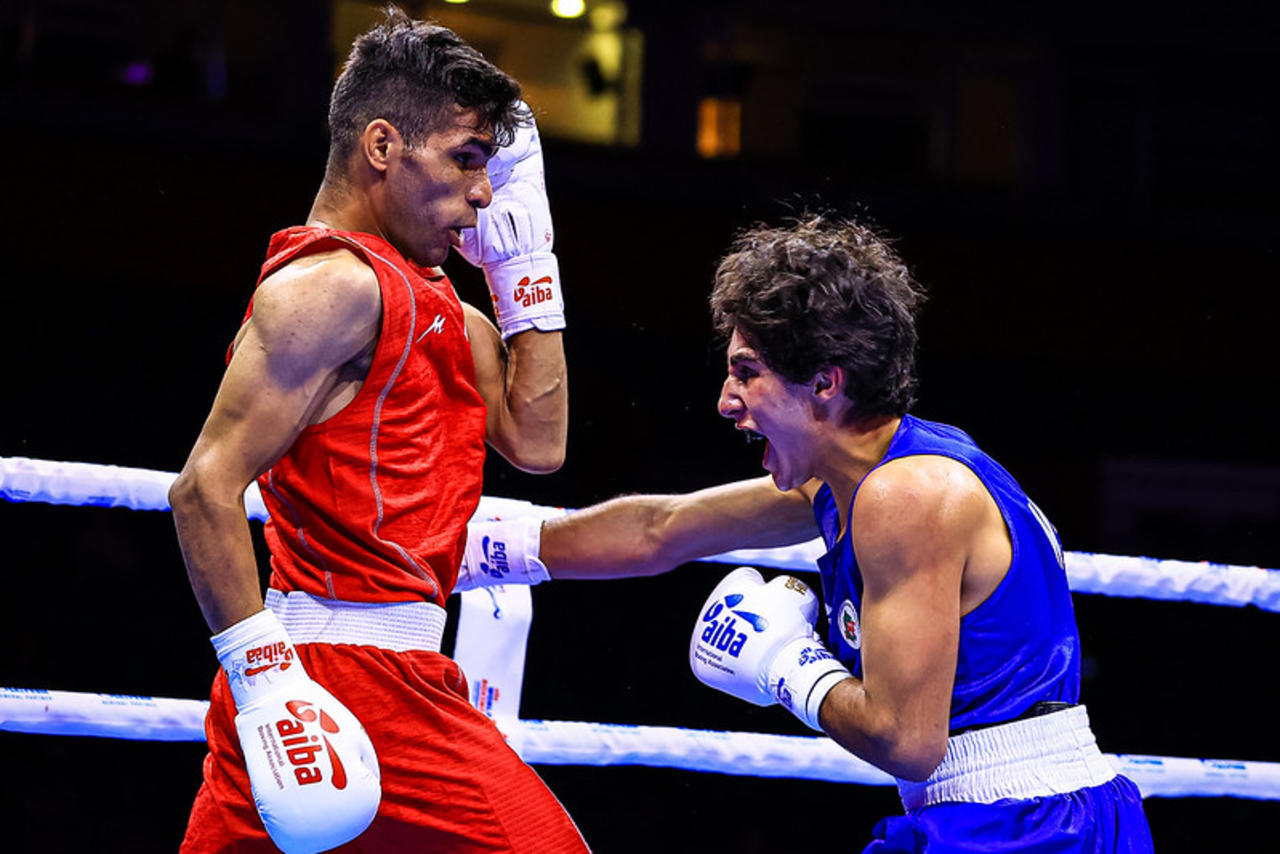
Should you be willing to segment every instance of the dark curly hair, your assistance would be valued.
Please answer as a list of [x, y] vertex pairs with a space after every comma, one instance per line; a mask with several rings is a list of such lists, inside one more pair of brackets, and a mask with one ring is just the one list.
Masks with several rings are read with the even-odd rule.
[[520, 83], [493, 65], [449, 28], [413, 19], [391, 4], [384, 9], [386, 19], [358, 37], [332, 90], [328, 120], [331, 138], [328, 168], [339, 171], [354, 150], [361, 133], [371, 120], [382, 118], [394, 125], [410, 146], [420, 144], [439, 124], [454, 104], [477, 112], [483, 124], [493, 129], [496, 143], [502, 147], [511, 143], [517, 128], [533, 121], [531, 112], [521, 101]]
[[783, 226], [754, 225], [740, 232], [717, 268], [710, 304], [716, 330], [727, 338], [736, 328], [769, 367], [793, 383], [808, 382], [818, 370], [827, 365], [841, 366], [847, 374], [846, 395], [854, 402], [853, 417], [905, 414], [915, 402], [916, 312], [926, 296], [887, 241], [866, 225], [823, 213], [804, 213]]

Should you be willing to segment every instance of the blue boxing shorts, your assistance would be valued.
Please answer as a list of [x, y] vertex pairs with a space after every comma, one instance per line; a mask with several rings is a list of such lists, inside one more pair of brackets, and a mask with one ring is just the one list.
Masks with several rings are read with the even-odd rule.
[[1137, 787], [1127, 778], [1117, 775], [1097, 747], [1083, 706], [1076, 706], [1056, 713], [964, 733], [949, 740], [946, 756], [930, 777], [921, 783], [898, 780], [906, 815], [881, 820], [863, 854], [943, 854], [967, 852], [1039, 852], [1105, 854], [1153, 852], [1153, 843]]

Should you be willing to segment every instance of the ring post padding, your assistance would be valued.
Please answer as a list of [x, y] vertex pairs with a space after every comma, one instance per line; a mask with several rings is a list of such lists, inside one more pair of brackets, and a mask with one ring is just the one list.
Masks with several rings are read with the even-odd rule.
[[460, 594], [460, 611], [453, 655], [467, 679], [472, 704], [491, 718], [518, 719], [528, 637], [532, 619], [532, 598], [528, 585], [498, 585], [493, 587], [473, 589]]

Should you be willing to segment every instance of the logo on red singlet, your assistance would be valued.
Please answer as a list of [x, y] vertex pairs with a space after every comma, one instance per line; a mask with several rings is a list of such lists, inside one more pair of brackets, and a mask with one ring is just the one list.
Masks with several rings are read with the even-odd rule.
[[415, 339], [415, 343], [419, 342], [429, 334], [433, 333], [440, 334], [444, 332], [445, 318], [442, 314], [436, 314], [432, 323]]
[[543, 283], [549, 285], [552, 281], [550, 276], [545, 276], [531, 282], [527, 275], [519, 281], [512, 293], [513, 301], [526, 308], [545, 302], [553, 300], [554, 296], [552, 289], [540, 287]]
[[294, 768], [295, 777], [300, 786], [323, 781], [323, 774], [318, 763], [317, 754], [327, 751], [329, 759], [332, 785], [337, 789], [344, 789], [347, 784], [347, 776], [340, 758], [324, 735], [307, 735], [305, 724], [318, 722], [320, 729], [334, 735], [340, 731], [339, 725], [322, 708], [317, 712], [308, 701], [292, 700], [285, 704], [286, 709], [296, 720], [282, 719], [276, 722], [276, 729], [280, 736], [289, 762]]
[[245, 655], [245, 661], [247, 666], [244, 671], [245, 677], [252, 677], [259, 674], [277, 667], [282, 671], [290, 668], [294, 654], [294, 649], [287, 642], [279, 641], [259, 647], [249, 649]]

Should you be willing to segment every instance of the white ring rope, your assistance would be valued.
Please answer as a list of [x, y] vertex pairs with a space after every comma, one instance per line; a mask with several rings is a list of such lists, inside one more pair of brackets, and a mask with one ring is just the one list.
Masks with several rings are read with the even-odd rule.
[[[1068, 583], [1074, 592], [1235, 606], [1254, 605], [1264, 610], [1280, 612], [1280, 572], [1254, 567], [1077, 552], [1067, 552]], [[137, 510], [169, 510], [167, 492], [177, 474], [142, 469], [83, 463], [58, 462], [12, 457], [0, 457], [0, 497], [12, 501], [130, 508]], [[795, 571], [814, 571], [816, 558], [825, 550], [820, 538], [787, 548], [733, 551], [706, 559], [712, 562], [742, 564]], [[561, 514], [562, 510], [514, 499], [483, 496], [475, 518], [547, 517]], [[246, 514], [251, 518], [265, 521], [266, 511], [255, 483], [245, 493]]]
[[[492, 710], [496, 721], [525, 761], [537, 764], [644, 765], [743, 775], [796, 778], [879, 785], [892, 784], [890, 776], [846, 752], [828, 738], [611, 724], [516, 719], [522, 674], [492, 672], [503, 684], [504, 701]], [[208, 702], [125, 695], [91, 694], [23, 688], [0, 688], [0, 731], [175, 741], [201, 741]], [[1073, 591], [1241, 606], [1249, 604], [1280, 612], [1280, 574], [1259, 568], [1078, 553], [1068, 553], [1068, 575]], [[168, 510], [167, 492], [176, 474], [133, 468], [0, 457], [0, 497], [13, 501]], [[1108, 754], [1115, 769], [1134, 780], [1144, 796], [1229, 796], [1280, 800], [1280, 763]], [[527, 588], [508, 588], [465, 593], [455, 658], [483, 662], [495, 643], [504, 651], [501, 662], [508, 664], [517, 645], [521, 663], [528, 627]], [[811, 570], [822, 543], [815, 541], [786, 549], [734, 551], [708, 560], [794, 570]], [[485, 496], [476, 517], [557, 516], [563, 509], [543, 507], [524, 501]], [[253, 519], [267, 516], [255, 484], [246, 493], [246, 513]], [[477, 632], [465, 625], [469, 614], [488, 613], [496, 621]], [[486, 639], [462, 649], [464, 636]], [[491, 665], [486, 662], [477, 667], [483, 674]]]
[[[738, 775], [805, 779], [873, 785], [893, 785], [892, 777], [848, 753], [827, 738], [596, 723], [498, 718], [497, 723], [521, 757], [533, 764], [594, 765], [642, 765]], [[203, 741], [207, 702], [137, 696], [0, 688], [0, 730], [27, 733], [114, 737], [140, 740]], [[1280, 763], [1108, 754], [1111, 765], [1134, 781], [1145, 797], [1227, 796], [1280, 800]]]

